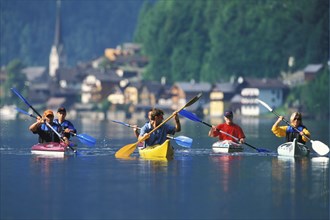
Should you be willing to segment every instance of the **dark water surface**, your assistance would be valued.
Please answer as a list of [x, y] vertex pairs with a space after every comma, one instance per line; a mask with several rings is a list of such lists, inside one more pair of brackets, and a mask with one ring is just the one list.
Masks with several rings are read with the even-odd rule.
[[[0, 147], [1, 159], [1, 186], [0, 215], [1, 219], [329, 219], [329, 157], [318, 157], [313, 151], [310, 157], [302, 158], [277, 157], [276, 149], [284, 140], [271, 135], [270, 128], [274, 120], [252, 118], [238, 121], [245, 131], [248, 143], [258, 148], [272, 150], [272, 153], [260, 153], [249, 147], [242, 153], [220, 155], [212, 153], [211, 146], [215, 139], [207, 137], [208, 127], [200, 123], [182, 120], [182, 131], [177, 135], [184, 135], [195, 139], [191, 149], [180, 147], [174, 141], [175, 155], [174, 160], [145, 160], [138, 157], [138, 153], [134, 153], [131, 160], [115, 159], [114, 154], [119, 148], [136, 141], [130, 128], [107, 121], [73, 120], [80, 133], [86, 133], [98, 139], [95, 147], [83, 146], [78, 139], [73, 138], [79, 145], [78, 155], [61, 158], [51, 158], [31, 155], [30, 147], [37, 142], [37, 137], [29, 132], [27, 128], [34, 120], [1, 121], [1, 143]], [[304, 121], [312, 134], [312, 139], [321, 141], [329, 146], [329, 121]], [[205, 121], [215, 124], [221, 121], [205, 119]]]

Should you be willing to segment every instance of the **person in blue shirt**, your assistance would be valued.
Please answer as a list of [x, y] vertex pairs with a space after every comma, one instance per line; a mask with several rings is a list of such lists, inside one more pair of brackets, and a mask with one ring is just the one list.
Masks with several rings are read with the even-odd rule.
[[61, 132], [61, 128], [58, 124], [53, 123], [54, 115], [52, 110], [45, 110], [41, 119], [38, 115], [37, 120], [37, 122], [36, 122], [31, 125], [30, 124], [29, 130], [35, 134], [39, 134], [39, 140], [38, 138], [39, 143], [56, 142], [60, 143], [59, 142], [61, 141], [58, 135], [50, 128], [49, 128], [45, 122], [49, 122], [47, 123], [54, 128], [57, 132]]
[[66, 109], [63, 107], [59, 107], [57, 111], [57, 119], [54, 120], [54, 123], [58, 125], [62, 128], [62, 132], [64, 140], [68, 143], [69, 140], [72, 134], [75, 134], [77, 131], [74, 126], [70, 121], [66, 120]]
[[151, 131], [156, 127], [163, 122], [164, 118], [163, 119], [164, 112], [160, 109], [154, 108], [150, 113], [150, 120], [141, 128], [138, 140], [140, 140], [148, 136], [144, 143], [144, 147], [152, 146], [158, 144], [162, 144], [166, 141], [167, 137], [167, 134], [175, 135], [175, 132], [181, 132], [181, 126], [178, 114], [175, 115], [175, 126], [173, 126], [168, 124], [164, 124], [159, 128], [157, 130], [150, 134], [148, 133]]

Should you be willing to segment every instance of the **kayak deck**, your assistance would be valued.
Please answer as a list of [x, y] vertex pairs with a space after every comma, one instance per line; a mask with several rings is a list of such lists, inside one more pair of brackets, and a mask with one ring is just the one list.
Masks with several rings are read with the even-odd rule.
[[36, 144], [31, 147], [31, 153], [34, 154], [40, 155], [55, 156], [62, 157], [65, 155], [69, 154], [71, 151], [71, 150], [68, 146], [68, 145], [62, 142], [61, 143], [53, 142], [49, 142], [45, 143], [40, 143]]
[[227, 153], [242, 152], [244, 150], [243, 146], [237, 143], [231, 141], [225, 140], [223, 141], [219, 141], [215, 142], [212, 146], [212, 149], [214, 153]]
[[303, 144], [296, 141], [296, 139], [294, 139], [294, 141], [281, 144], [277, 149], [278, 155], [281, 156], [292, 156], [290, 157], [299, 156], [308, 156], [310, 152], [310, 150]]
[[139, 153], [141, 157], [146, 158], [173, 158], [174, 154], [174, 152], [173, 148], [170, 143], [170, 140], [166, 140], [163, 144], [159, 145], [150, 146], [145, 148], [140, 148], [139, 146]]

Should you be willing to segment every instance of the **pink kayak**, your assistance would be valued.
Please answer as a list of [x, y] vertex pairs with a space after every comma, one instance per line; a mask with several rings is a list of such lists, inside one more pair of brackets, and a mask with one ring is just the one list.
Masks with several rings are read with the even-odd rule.
[[32, 154], [39, 154], [53, 156], [64, 156], [64, 155], [69, 153], [73, 151], [68, 147], [68, 145], [62, 142], [61, 143], [53, 142], [49, 142], [47, 143], [39, 143], [35, 145], [32, 146], [31, 151]]

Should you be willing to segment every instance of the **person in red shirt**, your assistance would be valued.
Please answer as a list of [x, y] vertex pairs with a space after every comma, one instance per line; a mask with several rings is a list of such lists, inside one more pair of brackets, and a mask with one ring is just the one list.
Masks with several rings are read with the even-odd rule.
[[225, 122], [220, 124], [216, 126], [212, 126], [208, 134], [208, 136], [212, 137], [216, 137], [218, 136], [220, 141], [223, 140], [229, 140], [237, 143], [237, 141], [233, 138], [228, 135], [221, 132], [219, 131], [222, 131], [231, 135], [239, 139], [239, 143], [243, 144], [245, 141], [245, 135], [241, 127], [233, 122], [233, 112], [231, 111], [226, 111], [224, 114], [224, 118]]

